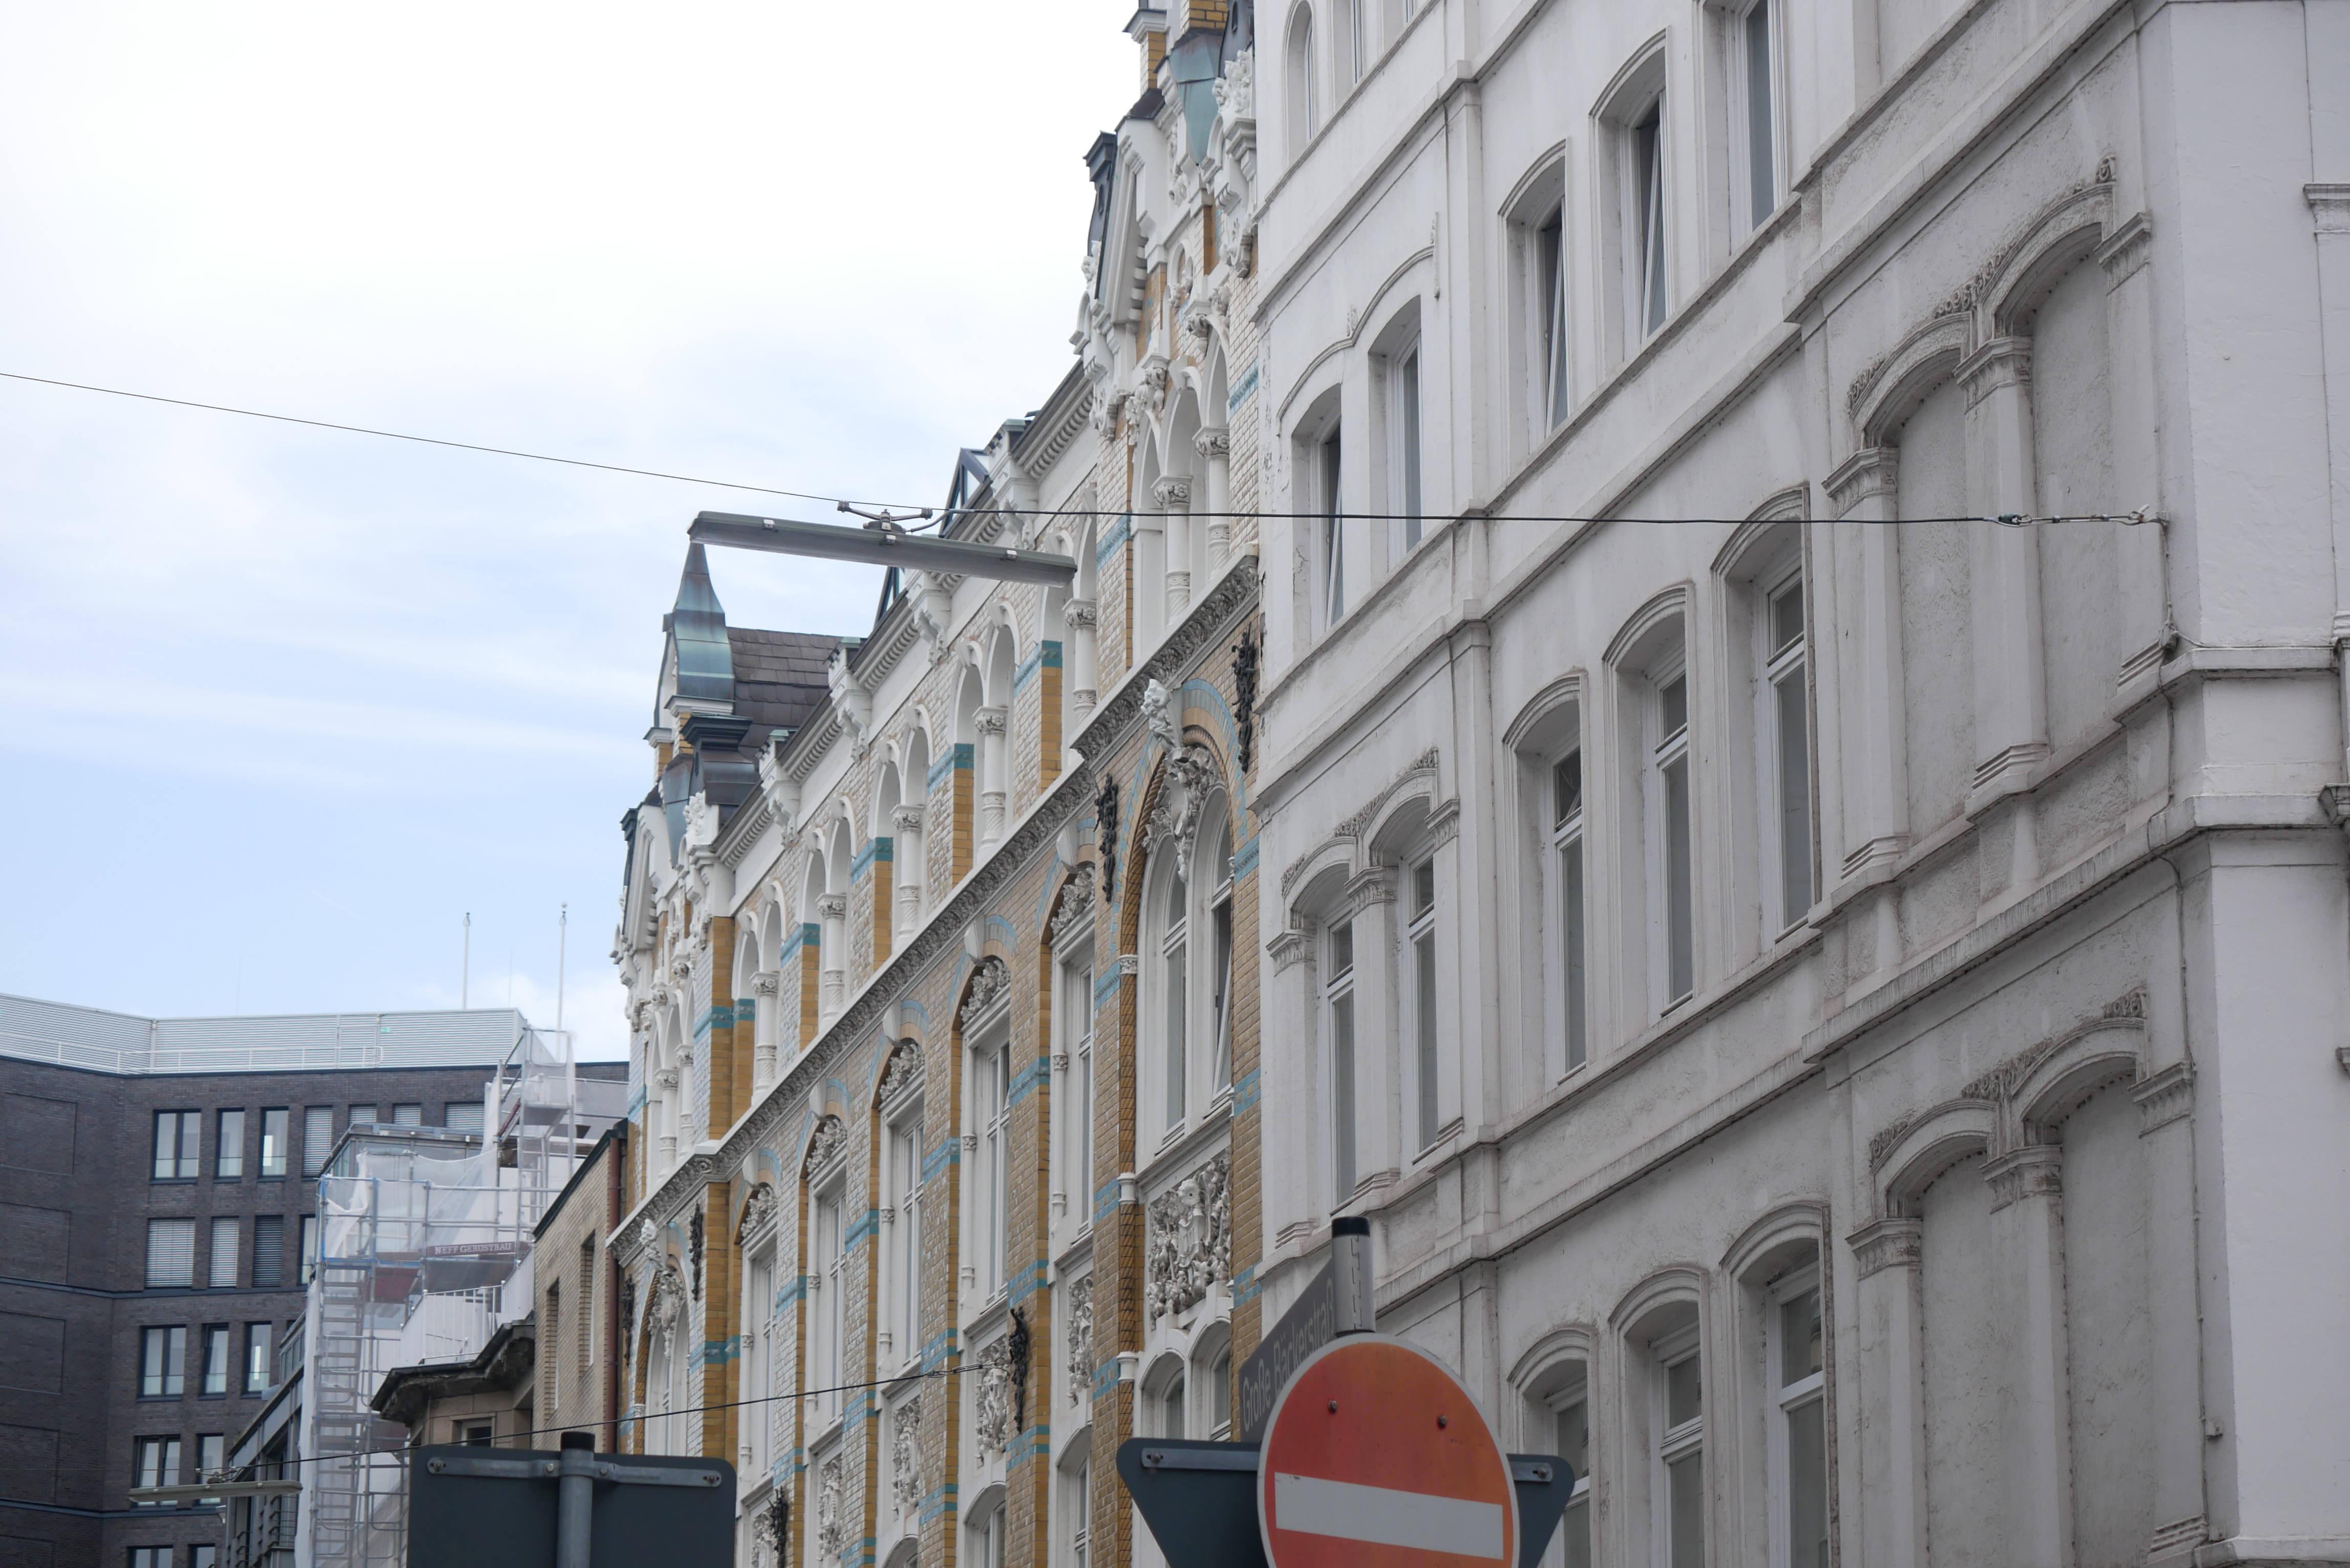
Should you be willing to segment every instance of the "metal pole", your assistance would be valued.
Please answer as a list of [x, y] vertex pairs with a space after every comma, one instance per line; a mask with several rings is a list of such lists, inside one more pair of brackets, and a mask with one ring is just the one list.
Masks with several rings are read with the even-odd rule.
[[561, 1437], [555, 1568], [591, 1568], [590, 1540], [593, 1494], [594, 1436], [587, 1432], [567, 1432]]
[[1375, 1328], [1369, 1220], [1364, 1216], [1341, 1216], [1332, 1221], [1333, 1281], [1335, 1288], [1335, 1334], [1341, 1334], [1372, 1332]]
[[567, 938], [567, 901], [560, 907], [558, 932], [558, 978], [555, 1024], [556, 1030], [559, 1035], [563, 1029], [565, 959]]
[[466, 912], [463, 919], [463, 944], [461, 963], [461, 1010], [465, 1010], [469, 1005], [470, 945], [470, 912]]

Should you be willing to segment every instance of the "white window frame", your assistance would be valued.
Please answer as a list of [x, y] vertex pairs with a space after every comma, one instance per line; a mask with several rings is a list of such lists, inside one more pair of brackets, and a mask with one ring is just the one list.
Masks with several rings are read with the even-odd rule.
[[1369, 68], [1373, 47], [1369, 31], [1370, 22], [1368, 12], [1370, 0], [1339, 0], [1342, 20], [1346, 28], [1345, 44], [1348, 53], [1348, 86], [1350, 89], [1362, 82]]
[[839, 1416], [843, 1404], [838, 1386], [843, 1380], [847, 1246], [846, 1171], [836, 1171], [810, 1194], [811, 1268], [807, 1277], [814, 1331], [809, 1376], [820, 1428]]
[[1347, 605], [1346, 573], [1346, 519], [1344, 511], [1343, 424], [1333, 419], [1312, 443], [1315, 504], [1320, 537], [1318, 541], [1320, 620], [1325, 632], [1334, 628], [1345, 618]]
[[[1651, 1559], [1654, 1568], [1688, 1568], [1703, 1563], [1709, 1481], [1707, 1472], [1704, 1364], [1700, 1347], [1700, 1326], [1694, 1324], [1657, 1339], [1650, 1346], [1654, 1361], [1651, 1394]], [[1673, 1533], [1671, 1486], [1673, 1468], [1693, 1458], [1699, 1465], [1699, 1536], [1692, 1558], [1678, 1551]], [[1674, 1370], [1691, 1362], [1696, 1365], [1699, 1397], [1698, 1414], [1676, 1425], [1669, 1423], [1669, 1380]]]
[[[1793, 1422], [1801, 1412], [1816, 1407], [1823, 1421], [1821, 1475], [1824, 1495], [1826, 1486], [1825, 1376], [1825, 1300], [1818, 1266], [1806, 1264], [1765, 1289], [1764, 1380], [1769, 1414], [1765, 1454], [1772, 1568], [1825, 1568], [1825, 1563], [1805, 1564], [1795, 1557], [1793, 1536], [1794, 1503], [1792, 1486]], [[1784, 1309], [1811, 1293], [1822, 1316], [1822, 1366], [1793, 1380], [1785, 1379], [1786, 1325]], [[1823, 1528], [1827, 1518], [1825, 1495], [1819, 1500]]]
[[[1757, 684], [1757, 756], [1763, 771], [1760, 796], [1764, 807], [1762, 836], [1768, 885], [1765, 906], [1776, 913], [1772, 930], [1781, 936], [1804, 924], [1818, 889], [1813, 815], [1816, 785], [1811, 735], [1813, 703], [1808, 659], [1811, 618], [1806, 576], [1799, 562], [1764, 580], [1756, 596], [1757, 666], [1763, 677]], [[1792, 592], [1801, 623], [1793, 638], [1776, 648], [1778, 605]], [[1792, 727], [1784, 706], [1790, 691], [1802, 706]], [[1790, 780], [1790, 763], [1800, 770], [1800, 779]], [[1790, 799], [1799, 786], [1803, 799]]]
[[[1549, 1449], [1569, 1462], [1575, 1480], [1545, 1560], [1555, 1568], [1590, 1568], [1593, 1548], [1591, 1530], [1593, 1490], [1589, 1456], [1592, 1445], [1592, 1399], [1587, 1363], [1584, 1371], [1552, 1391], [1543, 1401], [1554, 1424], [1550, 1441], [1534, 1445]], [[1577, 1463], [1562, 1434], [1569, 1413], [1580, 1410], [1584, 1438], [1582, 1463]], [[1569, 1550], [1569, 1538], [1575, 1514], [1579, 1509], [1583, 1533], [1581, 1555]]]
[[980, 1302], [991, 1299], [1005, 1288], [1009, 1239], [1008, 1210], [1011, 1053], [1009, 1032], [999, 1024], [975, 1053], [973, 1121], [978, 1127], [980, 1199], [973, 1218], [974, 1286]]
[[1090, 1438], [1077, 1445], [1077, 1451], [1064, 1459], [1060, 1471], [1065, 1530], [1062, 1536], [1063, 1561], [1066, 1568], [1087, 1568], [1090, 1553]]
[[[1548, 836], [1554, 940], [1552, 960], [1557, 970], [1559, 1075], [1562, 1078], [1585, 1067], [1589, 1058], [1590, 868], [1586, 836], [1588, 773], [1580, 740], [1550, 761], [1545, 788], [1552, 826]], [[1571, 763], [1574, 781], [1571, 800], [1565, 776]]]
[[[1779, 206], [1784, 192], [1783, 137], [1780, 128], [1784, 98], [1783, 81], [1782, 5], [1774, 0], [1751, 0], [1728, 13], [1728, 88], [1733, 216], [1740, 237], [1763, 226]], [[1761, 104], [1756, 103], [1757, 71], [1754, 56], [1758, 18], [1762, 53], [1760, 67]]]
[[1232, 1084], [1232, 997], [1234, 967], [1233, 878], [1229, 802], [1217, 823], [1216, 852], [1210, 868], [1215, 879], [1208, 899], [1209, 963], [1202, 976], [1207, 987], [1210, 1027], [1208, 1089], [1211, 1105], [1228, 1096]]
[[1425, 535], [1425, 437], [1424, 378], [1420, 338], [1417, 334], [1388, 358], [1388, 403], [1389, 410], [1389, 483], [1399, 522], [1399, 555], [1414, 550]]
[[1399, 880], [1406, 908], [1398, 967], [1407, 1004], [1403, 1015], [1412, 1051], [1411, 1096], [1415, 1114], [1414, 1146], [1420, 1155], [1435, 1147], [1441, 1133], [1441, 1069], [1437, 909], [1436, 863], [1432, 853], [1405, 865]]
[[1661, 88], [1625, 116], [1620, 130], [1621, 265], [1625, 299], [1627, 354], [1655, 334], [1670, 313], [1670, 252], [1669, 92]]
[[922, 1168], [928, 1153], [923, 1102], [918, 1096], [887, 1123], [888, 1161], [884, 1179], [889, 1183], [889, 1306], [883, 1345], [901, 1364], [920, 1354], [920, 1251], [925, 1186]]
[[1534, 369], [1536, 396], [1530, 401], [1538, 413], [1534, 436], [1538, 442], [1566, 420], [1572, 402], [1568, 292], [1569, 260], [1566, 241], [1565, 204], [1563, 199], [1548, 215], [1529, 228], [1528, 272], [1531, 293], [1529, 318], [1534, 327], [1531, 358]]
[[1197, 1011], [1191, 991], [1191, 940], [1193, 880], [1184, 879], [1171, 843], [1159, 853], [1165, 868], [1158, 868], [1154, 896], [1158, 909], [1159, 929], [1153, 952], [1157, 971], [1155, 1011], [1158, 1024], [1157, 1085], [1159, 1138], [1169, 1140], [1181, 1133], [1188, 1125], [1192, 1064], [1188, 1037]]
[[1071, 1192], [1071, 1226], [1079, 1234], [1089, 1229], [1093, 1221], [1094, 1057], [1096, 1023], [1091, 940], [1087, 941], [1083, 954], [1060, 966], [1065, 1003], [1062, 1025], [1067, 1063], [1063, 1087], [1065, 1098], [1064, 1184]]
[[[1653, 1009], [1661, 1017], [1696, 994], [1696, 867], [1694, 754], [1690, 742], [1694, 716], [1685, 634], [1681, 646], [1650, 670], [1647, 701], [1645, 784], [1648, 872], [1652, 890], [1650, 925]], [[1679, 686], [1681, 709], [1676, 727], [1668, 699], [1675, 685]], [[1674, 837], [1677, 825], [1683, 843], [1682, 865], [1674, 866]], [[1677, 807], [1673, 794], [1674, 770], [1679, 769], [1680, 797]]]
[[771, 1471], [772, 1406], [764, 1401], [773, 1392], [773, 1377], [778, 1326], [775, 1318], [776, 1250], [772, 1239], [759, 1246], [747, 1261], [743, 1286], [743, 1387], [737, 1397], [744, 1402], [742, 1410], [742, 1445], [746, 1476], [755, 1479]]
[[1324, 934], [1320, 1012], [1328, 1062], [1331, 1116], [1331, 1174], [1334, 1209], [1344, 1209], [1352, 1199], [1361, 1177], [1359, 1097], [1360, 1018], [1356, 998], [1357, 952], [1351, 916], [1330, 922]]

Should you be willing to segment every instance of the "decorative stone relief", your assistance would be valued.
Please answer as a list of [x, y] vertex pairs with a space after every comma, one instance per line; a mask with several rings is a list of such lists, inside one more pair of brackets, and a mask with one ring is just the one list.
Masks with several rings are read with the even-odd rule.
[[1149, 735], [1160, 741], [1171, 751], [1180, 752], [1181, 744], [1180, 726], [1171, 710], [1171, 698], [1166, 688], [1155, 678], [1148, 680], [1141, 700], [1141, 712], [1146, 732]]
[[703, 1210], [697, 1204], [691, 1212], [689, 1223], [689, 1260], [692, 1300], [699, 1301], [702, 1296], [706, 1235]]
[[762, 1181], [754, 1186], [745, 1202], [737, 1234], [738, 1244], [757, 1236], [774, 1224], [777, 1207], [776, 1196], [771, 1184]]
[[829, 1562], [837, 1559], [846, 1541], [842, 1518], [845, 1481], [844, 1455], [836, 1453], [823, 1462], [818, 1471], [816, 1545], [820, 1557]]
[[1245, 774], [1252, 764], [1254, 736], [1254, 709], [1258, 680], [1258, 649], [1252, 633], [1244, 628], [1235, 649], [1232, 665], [1234, 685], [1234, 715], [1236, 733], [1236, 763], [1241, 772]]
[[1090, 924], [1094, 914], [1094, 894], [1097, 871], [1093, 864], [1081, 864], [1070, 878], [1048, 930], [1048, 942], [1057, 952], [1066, 950], [1070, 939], [1078, 929]]
[[997, 1338], [978, 1354], [976, 1367], [975, 1431], [982, 1452], [1003, 1451], [1013, 1436], [1012, 1364], [1009, 1335]]
[[762, 970], [754, 972], [752, 978], [754, 995], [763, 999], [772, 999], [778, 995], [782, 975], [780, 970]]
[[1146, 1245], [1146, 1320], [1187, 1309], [1203, 1299], [1215, 1283], [1230, 1277], [1230, 1154], [1222, 1151], [1149, 1204]]
[[845, 1131], [841, 1117], [827, 1112], [819, 1118], [811, 1137], [803, 1168], [804, 1178], [812, 1179], [831, 1161], [845, 1142]]
[[1168, 758], [1165, 776], [1145, 835], [1146, 845], [1155, 850], [1159, 845], [1171, 841], [1176, 852], [1179, 874], [1187, 881], [1191, 880], [1193, 837], [1206, 800], [1218, 781], [1213, 760], [1204, 747], [1190, 744]]
[[893, 833], [901, 838], [919, 834], [924, 830], [926, 814], [923, 805], [899, 805], [892, 809], [890, 820]]
[[900, 1041], [892, 1050], [884, 1069], [879, 1085], [879, 1098], [885, 1104], [891, 1103], [921, 1084], [924, 1075], [924, 1060], [920, 1044], [909, 1039]]
[[685, 1294], [684, 1282], [675, 1264], [664, 1261], [654, 1271], [649, 1293], [647, 1311], [648, 1326], [666, 1347], [674, 1334]]
[[1096, 814], [1097, 857], [1100, 869], [1102, 896], [1114, 898], [1116, 890], [1120, 798], [1118, 782], [1113, 778], [1105, 778], [1094, 803]]
[[891, 1418], [891, 1490], [899, 1511], [911, 1516], [919, 1511], [922, 1495], [920, 1468], [919, 1438], [922, 1400], [918, 1393], [895, 1407]]
[[1090, 1387], [1093, 1372], [1093, 1335], [1094, 1306], [1091, 1282], [1088, 1278], [1066, 1293], [1068, 1325], [1066, 1339], [1067, 1350], [1066, 1366], [1069, 1387], [1069, 1403], [1077, 1405]]
[[989, 1011], [997, 999], [1006, 991], [1009, 982], [1008, 969], [1000, 958], [990, 956], [983, 960], [974, 972], [961, 1015], [962, 1024], [967, 1029]]

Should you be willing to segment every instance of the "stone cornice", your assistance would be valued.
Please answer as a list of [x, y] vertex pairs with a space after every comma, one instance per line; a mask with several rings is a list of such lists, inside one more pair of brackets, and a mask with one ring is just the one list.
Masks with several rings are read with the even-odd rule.
[[1088, 759], [1102, 754], [1139, 715], [1142, 698], [1151, 680], [1162, 680], [1191, 662], [1204, 648], [1221, 638], [1239, 616], [1253, 609], [1258, 582], [1256, 556], [1239, 556], [1143, 663], [1130, 670], [1118, 686], [1102, 701], [1074, 741], [1076, 749]]

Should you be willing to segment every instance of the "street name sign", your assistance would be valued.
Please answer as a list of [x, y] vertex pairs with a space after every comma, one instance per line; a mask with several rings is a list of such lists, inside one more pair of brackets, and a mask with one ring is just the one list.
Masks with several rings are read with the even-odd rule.
[[1272, 1568], [1515, 1568], [1521, 1521], [1511, 1465], [1470, 1393], [1442, 1363], [1409, 1343], [1377, 1334], [1357, 1334], [1324, 1345], [1299, 1366], [1278, 1398], [1262, 1445], [1255, 1490], [1263, 1551]]

